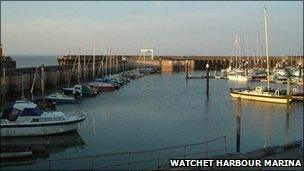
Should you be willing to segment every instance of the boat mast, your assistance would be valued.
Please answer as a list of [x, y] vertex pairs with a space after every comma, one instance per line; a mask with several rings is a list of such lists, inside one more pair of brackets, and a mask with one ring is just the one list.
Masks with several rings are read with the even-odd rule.
[[106, 52], [106, 56], [105, 67], [105, 76], [108, 76], [108, 49]]
[[238, 53], [238, 34], [236, 34], [236, 39], [235, 40], [236, 48], [235, 46], [236, 51], [234, 52], [236, 52], [235, 57], [236, 57], [236, 61], [235, 68], [238, 68], [238, 55], [237, 57]]
[[[103, 77], [104, 63], [103, 65], [105, 56], [103, 56], [101, 61], [99, 67], [96, 77], [98, 77], [100, 73], [101, 72], [102, 72], [102, 76], [100, 77]], [[102, 70], [101, 71], [101, 69], [102, 69]]]
[[255, 58], [256, 63], [255, 64], [257, 68], [258, 66], [258, 61], [259, 57], [258, 59], [259, 55], [259, 31], [257, 31], [257, 35], [256, 44], [256, 60]]
[[113, 57], [112, 53], [112, 49], [110, 49], [109, 54], [110, 59], [109, 60], [109, 71], [110, 69], [109, 73], [110, 72], [109, 74], [111, 77], [112, 73], [112, 65], [113, 61], [112, 57]]
[[83, 67], [83, 74], [82, 72], [83, 78], [83, 83], [85, 83], [86, 75], [86, 56], [85, 53], [83, 58], [84, 60], [83, 64], [84, 62]]
[[116, 69], [116, 74], [117, 74], [119, 70], [118, 61], [118, 57], [115, 53], [114, 55], [115, 55]]
[[42, 103], [45, 104], [44, 91], [44, 66], [42, 63], [41, 68], [41, 78], [40, 76], [41, 80], [41, 91]]
[[264, 18], [265, 34], [265, 39], [266, 43], [265, 41], [266, 46], [266, 50], [267, 66], [267, 85], [269, 91], [269, 56], [268, 52], [269, 54], [268, 49], [268, 35], [267, 20], [267, 14], [266, 7], [264, 7]]
[[24, 86], [23, 79], [24, 81], [23, 76], [23, 71], [21, 74], [21, 88], [22, 90], [21, 89], [22, 93], [21, 99], [22, 98], [23, 100], [24, 96]]
[[93, 75], [92, 76], [94, 81], [95, 77], [95, 59], [96, 61], [95, 56], [95, 42], [93, 45], [93, 66], [92, 67], [93, 71]]
[[74, 72], [77, 60], [78, 59], [76, 55], [76, 58], [75, 58], [72, 70], [71, 74], [69, 78], [67, 86], [68, 85], [69, 86], [71, 80]]
[[234, 39], [234, 42], [231, 55], [229, 62], [229, 67], [232, 68], [233, 66], [232, 65], [233, 59], [232, 61], [235, 51], [236, 46], [236, 42]]
[[31, 88], [31, 100], [33, 100], [33, 99], [34, 94], [33, 96], [34, 91], [33, 93], [34, 89], [34, 86], [37, 74], [39, 67], [38, 65], [36, 68], [36, 69], [33, 80]]
[[80, 66], [81, 68], [80, 64], [81, 66], [80, 61], [80, 47], [79, 49], [78, 62], [77, 72], [78, 74], [77, 78], [78, 80], [78, 84], [80, 81]]
[[249, 40], [249, 35], [250, 34], [246, 33], [247, 38], [246, 41], [246, 54], [247, 60], [246, 61], [247, 73], [246, 76], [248, 74], [249, 68], [249, 55], [250, 51]]
[[1, 88], [2, 92], [1, 91], [2, 95], [2, 99], [1, 100], [2, 104], [1, 105], [2, 109], [4, 109], [4, 101], [6, 93], [5, 88], [6, 90], [5, 79], [6, 74], [5, 71], [5, 67], [3, 67], [3, 71], [2, 69], [3, 73], [2, 78], [2, 86], [1, 84], [2, 90]]

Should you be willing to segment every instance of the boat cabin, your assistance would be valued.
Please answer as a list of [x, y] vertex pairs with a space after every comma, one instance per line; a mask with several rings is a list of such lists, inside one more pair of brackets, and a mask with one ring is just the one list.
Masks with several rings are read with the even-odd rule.
[[15, 101], [17, 102], [10, 103], [6, 105], [5, 106], [3, 111], [0, 117], [2, 119], [6, 119], [10, 121], [16, 121], [19, 116], [21, 117], [36, 116], [40, 116], [43, 114], [43, 110], [39, 109], [36, 104], [29, 102], [21, 102]]
[[255, 88], [255, 91], [260, 92], [262, 92], [268, 90], [268, 88], [264, 86], [259, 86]]

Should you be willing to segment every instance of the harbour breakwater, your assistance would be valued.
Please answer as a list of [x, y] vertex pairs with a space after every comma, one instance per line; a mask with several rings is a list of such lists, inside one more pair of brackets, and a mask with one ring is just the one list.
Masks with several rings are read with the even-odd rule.
[[[229, 67], [237, 67], [241, 66], [251, 69], [249, 68], [257, 67], [266, 68], [267, 62], [266, 56], [201, 56], [199, 55], [195, 56], [183, 55], [185, 56], [177, 55], [156, 55], [149, 57], [142, 56], [138, 55], [115, 55], [111, 56], [101, 55], [95, 55], [96, 62], [101, 62], [108, 63], [111, 65], [115, 65], [116, 62], [120, 63], [124, 61], [131, 61], [159, 66], [163, 72], [181, 71], [186, 69], [186, 63], [188, 63], [188, 70], [204, 70], [207, 63], [209, 64], [209, 70], [218, 70], [225, 69]], [[283, 67], [290, 66], [299, 67], [303, 66], [303, 55], [297, 55], [295, 56], [270, 56], [269, 61], [270, 69], [273, 69], [275, 67]], [[76, 55], [64, 55], [60, 57], [59, 56], [58, 61], [59, 65], [64, 65], [73, 64], [78, 56]], [[88, 62], [92, 62], [93, 56], [91, 55], [85, 55]], [[79, 62], [83, 63], [83, 56], [80, 56], [81, 61]]]

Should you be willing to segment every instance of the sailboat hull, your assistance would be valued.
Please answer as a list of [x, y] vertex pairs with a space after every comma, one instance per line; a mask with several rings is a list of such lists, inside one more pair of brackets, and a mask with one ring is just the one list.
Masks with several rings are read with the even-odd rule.
[[250, 100], [259, 101], [275, 103], [280, 103], [285, 104], [289, 103], [292, 99], [287, 97], [288, 96], [265, 96], [261, 95], [247, 94], [235, 92], [230, 92], [230, 95], [235, 98], [236, 98], [240, 97], [241, 99]]
[[227, 76], [229, 80], [242, 82], [246, 82], [251, 80], [251, 77], [247, 76], [243, 76], [233, 75], [229, 75]]

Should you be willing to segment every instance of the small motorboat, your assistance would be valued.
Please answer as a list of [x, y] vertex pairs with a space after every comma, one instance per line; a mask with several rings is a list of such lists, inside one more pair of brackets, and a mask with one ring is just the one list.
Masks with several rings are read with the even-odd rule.
[[58, 111], [44, 111], [38, 108], [36, 104], [32, 102], [25, 100], [19, 100], [5, 105], [2, 113], [1, 114], [0, 119], [1, 137], [33, 136], [55, 134], [63, 133], [73, 131], [77, 131], [79, 125], [77, 124], [86, 119], [84, 116], [68, 114]]
[[115, 89], [119, 89], [123, 84], [121, 82], [121, 84], [116, 81], [116, 80], [111, 77], [106, 77], [103, 79], [97, 79], [94, 81], [98, 82], [109, 83], [113, 85]]
[[50, 95], [45, 97], [45, 100], [48, 101], [52, 102], [56, 102], [56, 104], [63, 104], [74, 103], [78, 103], [80, 101], [80, 97], [76, 95], [80, 95], [76, 93], [74, 96], [70, 96], [66, 95], [63, 93], [53, 93], [55, 94], [50, 94]]
[[260, 81], [260, 79], [266, 79], [267, 77], [267, 71], [266, 73], [265, 69], [261, 68], [253, 68], [250, 72], [250, 73], [252, 77], [252, 81]]
[[114, 85], [110, 83], [106, 83], [101, 81], [96, 81], [89, 83], [89, 86], [93, 88], [96, 88], [100, 91], [113, 91], [115, 89]]
[[141, 70], [137, 69], [135, 70], [131, 70], [131, 71], [135, 78], [139, 78], [144, 76], [144, 74], [139, 71]]
[[98, 92], [91, 89], [90, 86], [89, 86], [85, 84], [79, 85], [81, 84], [77, 84], [73, 87], [67, 88], [61, 88], [64, 93], [65, 94], [67, 95], [79, 93], [82, 97], [94, 96], [98, 94]]

